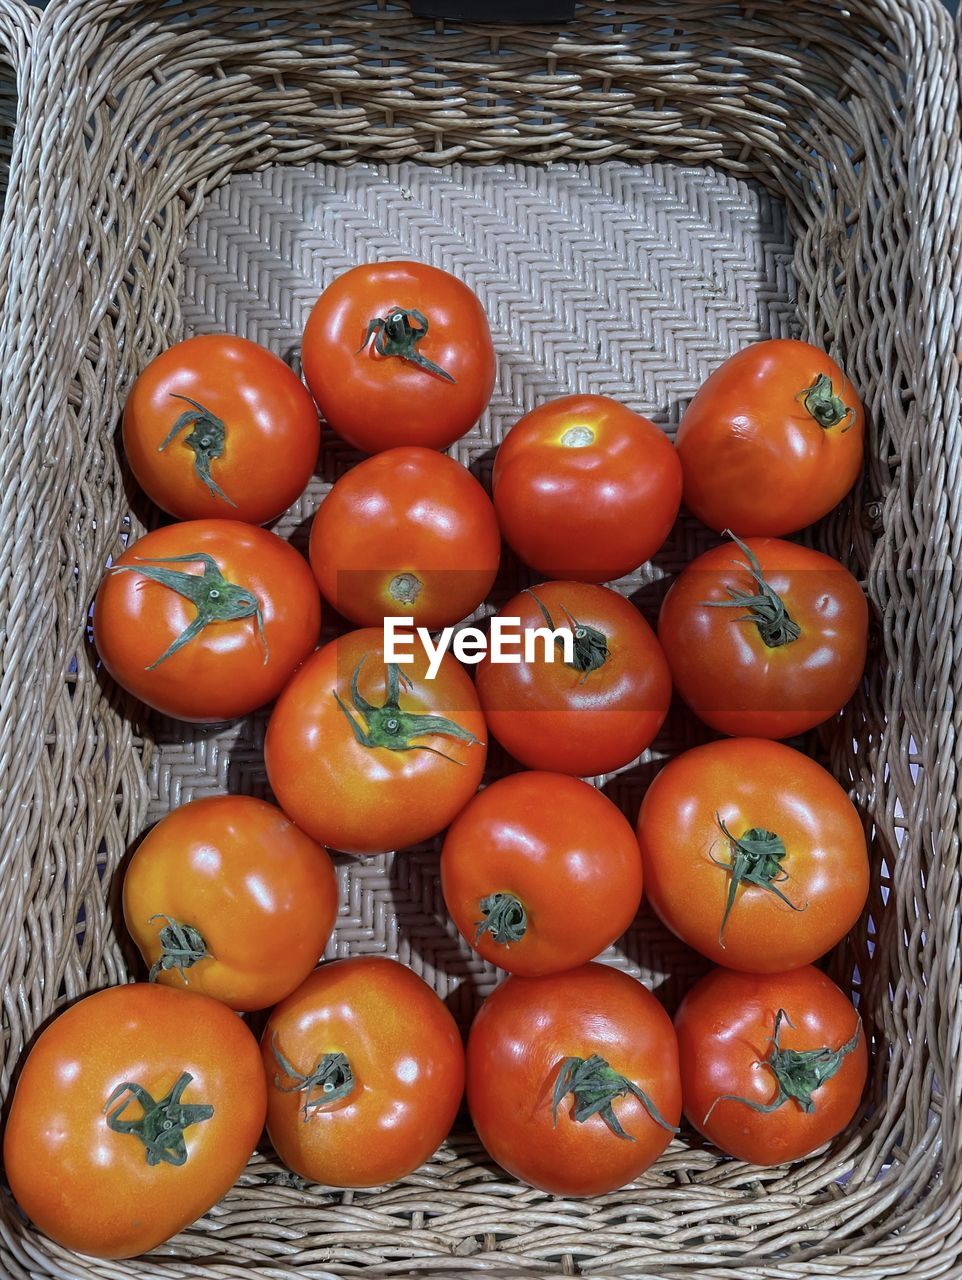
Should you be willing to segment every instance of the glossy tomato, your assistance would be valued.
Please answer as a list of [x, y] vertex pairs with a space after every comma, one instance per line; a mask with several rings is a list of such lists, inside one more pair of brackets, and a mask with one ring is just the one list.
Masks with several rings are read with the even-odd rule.
[[662, 604], [658, 635], [669, 662], [676, 690], [695, 713], [715, 730], [732, 735], [788, 738], [811, 728], [836, 714], [856, 691], [865, 666], [869, 608], [857, 580], [838, 562], [814, 550], [781, 540], [762, 538], [715, 547], [694, 560], [675, 581]]
[[378, 625], [385, 616], [408, 617], [432, 630], [460, 621], [482, 602], [495, 580], [500, 558], [500, 536], [493, 508], [480, 483], [461, 464], [432, 450], [412, 447], [389, 450], [360, 463], [338, 480], [321, 505], [312, 526], [310, 560], [323, 595], [345, 616], [362, 625]]
[[866, 1084], [868, 1054], [860, 1019], [848, 998], [818, 969], [806, 967], [785, 973], [758, 975], [715, 969], [700, 980], [685, 998], [676, 1015], [685, 1115], [693, 1127], [728, 1154], [763, 1166], [798, 1160], [832, 1139], [853, 1119]]
[[411, 664], [384, 664], [383, 630], [373, 628], [348, 633], [324, 647], [302, 666], [276, 704], [266, 734], [265, 757], [271, 788], [285, 812], [307, 833], [323, 844], [352, 853], [378, 853], [423, 841], [445, 828], [478, 789], [486, 758], [486, 728], [470, 678], [452, 656], [444, 655], [435, 679], [427, 679], [428, 659], [423, 646], [415, 639]]
[[[500, 610], [502, 619], [520, 619], [521, 636], [536, 644], [529, 658], [522, 643], [519, 663], [493, 663], [488, 655], [478, 666], [477, 689], [490, 730], [507, 751], [525, 766], [585, 777], [612, 771], [632, 761], [648, 747], [664, 721], [671, 698], [671, 675], [657, 639], [637, 609], [627, 599], [604, 587], [570, 582], [547, 582], [517, 595]], [[564, 662], [561, 644], [530, 635], [539, 629], [556, 629], [573, 634], [573, 664]], [[506, 637], [517, 630], [506, 627]]]
[[394, 960], [369, 956], [334, 962], [321, 967], [273, 1011], [261, 1040], [263, 1063], [268, 1082], [268, 1133], [282, 1162], [301, 1176], [330, 1186], [365, 1187], [399, 1180], [428, 1160], [451, 1130], [464, 1090], [464, 1055], [458, 1027], [444, 1004], [422, 979]]
[[136, 379], [124, 409], [123, 440], [127, 460], [140, 486], [159, 507], [181, 519], [234, 518], [262, 525], [280, 515], [301, 495], [313, 472], [319, 451], [320, 429], [317, 413], [304, 384], [280, 358], [258, 344], [231, 334], [200, 335], [177, 344], [156, 357]]
[[771, 340], [752, 344], [727, 360], [706, 380], [683, 415], [676, 438], [684, 474], [684, 502], [695, 515], [715, 531], [730, 530], [738, 535], [784, 535], [806, 527], [828, 513], [851, 489], [862, 465], [864, 444], [863, 410], [857, 395], [839, 367], [822, 350], [795, 340]]
[[297, 828], [276, 807], [250, 796], [215, 796], [181, 806], [162, 819], [143, 839], [129, 864], [124, 881], [123, 899], [126, 924], [150, 970], [151, 980], [211, 996], [243, 1012], [267, 1008], [291, 992], [315, 967], [331, 934], [337, 913], [338, 886], [328, 853]]
[[95, 643], [103, 664], [116, 681], [150, 707], [182, 720], [220, 722], [242, 716], [276, 697], [296, 667], [316, 646], [320, 628], [320, 598], [307, 562], [289, 544], [267, 531], [236, 521], [210, 520], [174, 524], [151, 531], [128, 549], [107, 572], [96, 597], [93, 621]]
[[543, 977], [510, 977], [485, 1001], [471, 1028], [467, 1052], [467, 1097], [473, 1123], [489, 1155], [512, 1175], [556, 1196], [592, 1196], [618, 1189], [639, 1176], [666, 1149], [681, 1115], [681, 1093], [676, 1040], [669, 1017], [642, 984], [625, 973], [599, 964], [588, 964], [567, 972]]
[[501, 779], [481, 791], [457, 817], [446, 835], [441, 858], [441, 883], [447, 908], [462, 935], [486, 960], [513, 973], [532, 976], [573, 968], [598, 955], [628, 928], [637, 911], [642, 894], [642, 864], [631, 826], [612, 802], [594, 788], [576, 778], [543, 772], [525, 772]]
[[302, 360], [306, 380], [326, 421], [339, 435], [358, 448], [373, 454], [402, 444], [444, 449], [465, 433], [479, 418], [491, 397], [495, 376], [495, 355], [486, 316], [475, 294], [455, 276], [426, 264], [402, 261], [361, 265], [344, 273], [325, 289], [311, 312], [303, 337]]
[[614, 400], [595, 395], [575, 395], [543, 404], [518, 421], [500, 445], [493, 470], [493, 495], [499, 523], [507, 541], [523, 561], [548, 577], [601, 583], [622, 576], [646, 562], [663, 544], [678, 513], [682, 486], [681, 466], [669, 438], [651, 422]]
[[4, 1163], [9, 1184], [22, 1210], [47, 1236], [69, 1249], [102, 1258], [129, 1258], [154, 1248], [200, 1217], [228, 1191], [244, 1168], [261, 1134], [266, 1113], [266, 1085], [255, 1039], [239, 1017], [223, 1005], [202, 995], [135, 983], [100, 991], [69, 1007], [44, 1030], [27, 1056], [11, 1105], [4, 1138]]
[[684, 941], [718, 964], [753, 972], [775, 972], [807, 964], [822, 956], [852, 928], [864, 907], [869, 888], [869, 865], [864, 831], [854, 805], [836, 780], [817, 763], [786, 745], [762, 739], [728, 739], [693, 748], [670, 761], [652, 782], [642, 803], [637, 825], [649, 901], [665, 924]]

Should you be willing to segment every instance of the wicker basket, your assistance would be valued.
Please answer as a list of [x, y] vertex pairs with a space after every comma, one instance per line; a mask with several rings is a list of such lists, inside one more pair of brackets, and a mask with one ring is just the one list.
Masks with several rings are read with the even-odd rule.
[[[787, 1280], [962, 1275], [962, 1098], [959, 822], [962, 684], [954, 659], [962, 520], [959, 336], [962, 328], [958, 66], [949, 17], [934, 0], [665, 0], [583, 3], [566, 27], [471, 26], [414, 19], [405, 4], [50, 1], [26, 57], [34, 20], [10, 2], [0, 3], [0, 36], [22, 74], [13, 182], [0, 245], [8, 302], [0, 343], [3, 378], [3, 663], [1, 717], [4, 1091], [32, 1034], [66, 998], [128, 977], [130, 956], [115, 906], [119, 863], [148, 818], [204, 790], [264, 790], [258, 743], [265, 717], [213, 732], [143, 717], [98, 671], [87, 633], [88, 609], [106, 559], [151, 516], [123, 471], [115, 438], [124, 393], [147, 360], [186, 332], [227, 325], [286, 351], [316, 286], [352, 259], [406, 248], [457, 270], [482, 292], [498, 333], [502, 372], [491, 410], [456, 452], [483, 474], [503, 428], [532, 400], [581, 388], [618, 394], [671, 429], [692, 386], [727, 351], [762, 333], [795, 332], [830, 349], [859, 387], [869, 413], [868, 465], [856, 493], [814, 536], [859, 573], [873, 602], [876, 642], [866, 686], [842, 719], [815, 742], [860, 805], [873, 846], [874, 880], [864, 920], [831, 959], [832, 972], [856, 994], [874, 1053], [869, 1093], [853, 1129], [794, 1167], [758, 1171], [683, 1137], [635, 1187], [591, 1202], [553, 1200], [499, 1174], [463, 1126], [431, 1163], [396, 1187], [344, 1194], [300, 1183], [262, 1151], [224, 1204], [147, 1260], [110, 1264], [77, 1258], [40, 1237], [0, 1195], [0, 1276], [209, 1280], [355, 1275], [575, 1274]], [[331, 954], [384, 950], [412, 964], [466, 1017], [495, 976], [467, 955], [444, 920], [431, 849], [363, 863], [341, 859], [342, 911]], [[670, 1006], [695, 970], [647, 916], [609, 959], [644, 975]], [[658, 564], [618, 585], [649, 606], [669, 573], [704, 544], [705, 533], [686, 521]], [[297, 539], [328, 482], [352, 457], [328, 441], [317, 482], [277, 527]], [[647, 324], [661, 287], [688, 347], [630, 328], [639, 296]], [[650, 771], [645, 761], [604, 783], [633, 816]], [[698, 728], [678, 712], [654, 755], [691, 743]], [[644, 256], [600, 263], [593, 249], [626, 243]], [[316, 228], [328, 213], [341, 233], [337, 252]], [[477, 256], [486, 234], [498, 239], [500, 259]], [[640, 208], [661, 231], [643, 244]], [[693, 224], [706, 235], [678, 249]]]

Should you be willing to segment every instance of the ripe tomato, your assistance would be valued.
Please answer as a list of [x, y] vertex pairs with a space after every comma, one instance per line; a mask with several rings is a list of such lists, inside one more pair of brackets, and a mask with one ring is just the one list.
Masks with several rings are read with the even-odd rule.
[[281, 1160], [300, 1176], [335, 1187], [366, 1187], [396, 1181], [413, 1171], [433, 1154], [451, 1130], [464, 1090], [464, 1055], [459, 1030], [446, 1006], [421, 978], [394, 960], [368, 956], [329, 963], [314, 972], [272, 1012], [260, 1044], [268, 1083], [268, 1133]]
[[729, 530], [739, 535], [784, 535], [806, 527], [828, 513], [852, 488], [863, 461], [864, 427], [861, 402], [840, 368], [823, 352], [807, 343], [790, 340], [771, 340], [752, 344], [727, 360], [703, 384], [683, 416], [677, 432], [677, 446], [684, 471], [684, 504], [703, 522], [718, 532]]
[[127, 868], [123, 893], [125, 922], [150, 970], [152, 981], [200, 992], [242, 1011], [265, 1009], [289, 994], [315, 967], [330, 937], [338, 910], [338, 886], [328, 854], [294, 826], [276, 807], [249, 796], [216, 796], [181, 806], [162, 819], [141, 842]]
[[113, 678], [144, 703], [167, 715], [188, 721], [221, 722], [242, 716], [273, 699], [317, 642], [320, 628], [320, 600], [310, 569], [303, 557], [274, 534], [237, 521], [209, 520], [168, 525], [150, 532], [124, 552], [106, 574], [97, 593], [93, 618], [94, 638], [102, 663]]
[[372, 628], [345, 634], [315, 653], [288, 684], [272, 713], [265, 740], [265, 758], [271, 787], [283, 809], [303, 830], [324, 845], [358, 854], [379, 853], [424, 841], [446, 827], [478, 789], [486, 758], [486, 728], [471, 681], [457, 661], [446, 653], [433, 680], [427, 679], [428, 658], [419, 640], [415, 639], [411, 664], [384, 664], [383, 630]]
[[646, 562], [663, 544], [679, 511], [682, 483], [681, 465], [669, 438], [652, 423], [611, 398], [594, 395], [573, 395], [543, 404], [518, 421], [499, 447], [493, 473], [493, 497], [498, 519], [506, 540], [524, 562], [548, 577], [601, 583], [620, 577]]
[[585, 782], [566, 776], [541, 772], [526, 772], [504, 778], [483, 789], [460, 813], [446, 835], [441, 858], [441, 884], [447, 908], [463, 936], [485, 960], [516, 974], [534, 976], [570, 969], [598, 955], [628, 928], [638, 909], [642, 891], [642, 864], [631, 826], [611, 801]]
[[762, 538], [714, 547], [693, 561], [675, 581], [663, 601], [658, 629], [676, 689], [695, 714], [713, 728], [725, 734], [777, 738], [792, 737], [834, 716], [855, 692], [864, 670], [867, 644], [868, 608], [859, 583], [841, 564], [826, 555], [786, 541]]
[[500, 534], [492, 505], [479, 482], [461, 464], [432, 450], [410, 447], [390, 450], [360, 463], [338, 480], [321, 505], [311, 531], [310, 560], [321, 591], [337, 610], [361, 625], [379, 625], [385, 616], [411, 617], [415, 623], [433, 630], [458, 622], [473, 611], [487, 595], [496, 577], [500, 556]]
[[324, 290], [312, 311], [303, 336], [302, 359], [305, 378], [324, 417], [333, 430], [357, 448], [373, 454], [400, 445], [417, 445], [444, 450], [478, 421], [490, 399], [495, 379], [495, 355], [486, 316], [475, 294], [455, 276], [423, 263], [402, 261], [362, 265], [345, 272]]
[[27, 1057], [11, 1105], [4, 1138], [4, 1164], [11, 1189], [22, 1210], [50, 1238], [69, 1249], [102, 1258], [129, 1258], [154, 1248], [200, 1217], [228, 1191], [244, 1168], [262, 1132], [266, 1108], [266, 1086], [255, 1039], [239, 1017], [223, 1005], [204, 996], [142, 983], [101, 990], [66, 1009], [42, 1032]]
[[784, 973], [757, 975], [715, 969], [702, 978], [685, 998], [676, 1015], [685, 1115], [693, 1127], [728, 1154], [762, 1166], [796, 1161], [820, 1147], [847, 1126], [858, 1108], [867, 1077], [867, 1047], [858, 1015], [847, 997], [819, 969], [805, 967]]
[[553, 661], [545, 660], [550, 643], [538, 637], [533, 656], [514, 663], [493, 663], [488, 654], [478, 666], [477, 688], [489, 729], [509, 753], [525, 766], [585, 777], [609, 772], [631, 762], [648, 747], [662, 725], [670, 703], [671, 683], [668, 666], [655, 636], [636, 608], [616, 592], [599, 586], [569, 582], [547, 582], [517, 595], [500, 610], [502, 619], [519, 619], [522, 636], [547, 627], [574, 634], [574, 663], [570, 666], [563, 661], [560, 640], [551, 649]]
[[280, 515], [300, 496], [312, 475], [319, 451], [320, 427], [316, 411], [304, 384], [281, 359], [256, 343], [230, 334], [201, 335], [174, 345], [153, 360], [138, 377], [125, 404], [122, 442], [136, 481], [159, 507], [180, 519], [231, 518], [262, 525]]
[[783, 744], [762, 739], [727, 739], [694, 748], [672, 759], [654, 779], [643, 800], [637, 826], [649, 901], [661, 919], [678, 937], [716, 963], [751, 972], [776, 972], [812, 962], [822, 956], [851, 929], [864, 907], [870, 885], [865, 833], [854, 805], [833, 777], [815, 761]]
[[641, 983], [622, 972], [594, 962], [567, 972], [541, 977], [509, 977], [485, 1000], [470, 1030], [467, 1052], [467, 1097], [473, 1124], [490, 1156], [513, 1176], [554, 1195], [593, 1197], [619, 1188], [641, 1175], [667, 1147], [681, 1114], [681, 1091], [676, 1040], [669, 1017]]

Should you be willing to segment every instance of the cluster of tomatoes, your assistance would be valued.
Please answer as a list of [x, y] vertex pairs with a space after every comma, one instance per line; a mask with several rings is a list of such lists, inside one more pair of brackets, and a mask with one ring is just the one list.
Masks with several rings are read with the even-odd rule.
[[[666, 1147], [682, 1116], [724, 1151], [763, 1164], [795, 1159], [830, 1139], [852, 1119], [865, 1083], [867, 1050], [853, 1004], [813, 964], [853, 926], [868, 896], [868, 860], [862, 824], [846, 793], [818, 764], [780, 741], [835, 715], [857, 687], [866, 657], [867, 603], [843, 565], [781, 538], [827, 513], [855, 482], [862, 453], [862, 409], [840, 370], [820, 351], [799, 342], [756, 343], [716, 370], [689, 406], [674, 446], [653, 424], [602, 396], [569, 396], [531, 411], [506, 435], [494, 465], [492, 502], [472, 474], [441, 452], [477, 421], [494, 388], [495, 356], [483, 309], [463, 282], [422, 264], [390, 263], [350, 270], [321, 295], [303, 336], [304, 384], [275, 356], [234, 336], [197, 337], [159, 355], [134, 384], [124, 416], [124, 447], [135, 478], [176, 521], [146, 534], [109, 567], [94, 605], [94, 642], [109, 674], [153, 709], [187, 720], [222, 722], [274, 701], [264, 746], [277, 807], [243, 795], [200, 800], [172, 812], [143, 839], [124, 874], [124, 917], [149, 969], [149, 979], [85, 997], [44, 1030], [24, 1063], [4, 1135], [6, 1172], [21, 1208], [51, 1237], [81, 1252], [117, 1258], [151, 1249], [208, 1209], [239, 1176], [265, 1125], [278, 1156], [300, 1177], [345, 1188], [400, 1179], [429, 1157], [448, 1133], [464, 1094], [484, 1147], [510, 1173], [553, 1194], [601, 1194], [636, 1178]], [[446, 830], [439, 869], [446, 906], [468, 944], [510, 975], [481, 1006], [465, 1048], [448, 1009], [417, 975], [391, 959], [357, 958], [316, 966], [334, 927], [339, 893], [326, 847], [362, 856], [412, 845]], [[500, 663], [478, 645], [475, 681], [449, 652], [432, 663], [424, 637], [410, 636], [410, 662], [385, 660], [384, 618], [406, 617], [429, 633], [455, 626], [486, 599], [498, 570], [502, 537], [543, 580], [500, 611], [541, 642]], [[593, 961], [637, 915], [643, 887], [653, 908], [674, 933], [719, 966], [690, 991], [673, 1022], [638, 980]], [[652, 744], [675, 691], [722, 739], [677, 755], [647, 789], [635, 831], [609, 798], [580, 779], [625, 767]], [[729, 540], [690, 563], [665, 596], [656, 636], [632, 602], [604, 585], [656, 555], [675, 522], [683, 492], [689, 509]], [[320, 433], [315, 403], [332, 429], [371, 455], [336, 482], [313, 521], [309, 560], [264, 527], [299, 497], [315, 467]], [[479, 792], [490, 734], [524, 767]], [[322, 596], [357, 627], [318, 649]], [[271, 1009], [259, 1045], [239, 1013]]]

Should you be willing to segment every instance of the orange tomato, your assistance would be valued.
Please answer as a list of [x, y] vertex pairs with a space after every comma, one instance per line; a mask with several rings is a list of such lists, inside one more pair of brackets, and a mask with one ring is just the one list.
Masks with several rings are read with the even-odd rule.
[[300, 496], [312, 475], [319, 451], [320, 427], [316, 411], [304, 384], [281, 359], [256, 343], [230, 334], [201, 335], [176, 344], [155, 358], [134, 382], [123, 413], [123, 443], [126, 456], [137, 482], [160, 508], [181, 519], [231, 518], [262, 525], [280, 515]]

